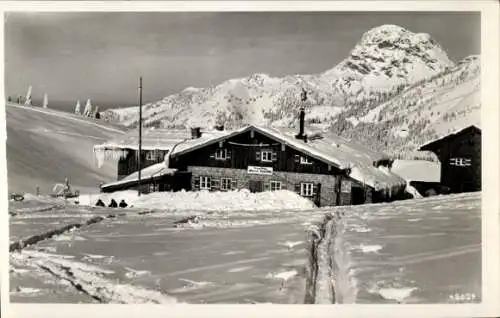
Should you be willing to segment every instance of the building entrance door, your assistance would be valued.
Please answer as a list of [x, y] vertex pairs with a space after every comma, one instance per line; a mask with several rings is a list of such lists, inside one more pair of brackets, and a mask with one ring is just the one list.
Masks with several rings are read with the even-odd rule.
[[353, 205], [364, 204], [365, 202], [365, 193], [363, 188], [362, 187], [358, 187], [354, 186], [351, 189], [351, 204]]
[[254, 193], [257, 192], [262, 192], [264, 188], [263, 183], [263, 181], [253, 180], [249, 180], [249, 188], [250, 192]]

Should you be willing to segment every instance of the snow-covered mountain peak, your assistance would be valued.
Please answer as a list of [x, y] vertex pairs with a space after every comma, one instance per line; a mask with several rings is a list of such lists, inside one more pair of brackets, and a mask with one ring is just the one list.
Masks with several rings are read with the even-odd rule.
[[340, 91], [356, 94], [364, 87], [368, 87], [370, 91], [385, 91], [402, 84], [407, 85], [432, 76], [449, 68], [455, 66], [440, 45], [436, 42], [427, 33], [414, 33], [396, 25], [382, 25], [366, 32], [347, 58], [334, 68], [324, 73], [323, 78], [331, 83], [333, 87]]
[[360, 43], [366, 43], [377, 42], [383, 40], [392, 40], [406, 36], [413, 32], [411, 32], [404, 28], [396, 25], [389, 24], [385, 24], [377, 27], [375, 27], [364, 33], [361, 39]]
[[182, 92], [187, 93], [195, 93], [201, 90], [200, 88], [195, 88], [197, 87], [188, 86], [190, 87], [186, 87]]

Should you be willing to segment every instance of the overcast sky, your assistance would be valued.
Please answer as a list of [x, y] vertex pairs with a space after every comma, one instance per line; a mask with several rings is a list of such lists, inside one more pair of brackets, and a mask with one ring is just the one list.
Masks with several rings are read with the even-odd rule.
[[468, 55], [480, 53], [480, 14], [466, 13], [271, 13], [117, 13], [8, 13], [5, 27], [5, 75], [6, 95], [25, 95], [28, 86], [32, 84], [34, 99], [41, 99], [46, 91], [50, 101], [66, 102], [72, 108], [78, 98], [82, 101], [90, 98], [102, 107], [132, 105], [137, 105], [137, 77], [142, 74], [144, 80], [144, 101], [154, 101], [189, 86], [200, 87], [216, 85], [229, 78], [242, 77], [260, 72], [276, 76], [322, 72], [333, 67], [345, 57], [368, 29], [384, 24], [396, 24], [415, 32], [428, 32], [445, 50], [454, 62]]

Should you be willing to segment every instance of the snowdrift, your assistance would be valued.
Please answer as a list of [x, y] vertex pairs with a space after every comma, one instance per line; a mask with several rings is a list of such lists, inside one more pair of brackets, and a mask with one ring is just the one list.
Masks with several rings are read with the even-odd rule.
[[204, 211], [218, 210], [219, 211], [232, 211], [251, 210], [260, 211], [271, 210], [294, 209], [298, 210], [305, 209], [312, 209], [316, 207], [311, 201], [296, 194], [290, 191], [281, 191], [257, 193], [251, 193], [245, 189], [244, 190], [224, 192], [208, 192], [204, 191], [194, 192], [157, 192], [145, 195], [138, 196], [136, 191], [123, 191], [111, 193], [80, 195], [79, 202], [80, 205], [89, 205], [94, 206], [99, 197], [107, 206], [112, 198], [119, 203], [122, 200], [136, 208], [167, 210], [181, 210]]

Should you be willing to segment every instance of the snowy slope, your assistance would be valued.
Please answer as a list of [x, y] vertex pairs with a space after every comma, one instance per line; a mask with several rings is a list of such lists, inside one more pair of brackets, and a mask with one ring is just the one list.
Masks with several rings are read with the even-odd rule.
[[319, 273], [325, 273], [318, 277], [316, 299], [317, 303], [330, 301], [330, 291], [332, 287], [335, 291], [335, 302], [340, 304], [359, 303], [386, 303], [430, 304], [477, 303], [481, 301], [481, 193], [465, 193], [461, 194], [394, 202], [390, 204], [370, 205], [338, 208], [330, 213], [343, 215], [328, 222], [326, 234], [330, 233], [319, 247], [320, 253]]
[[393, 153], [407, 153], [415, 150], [426, 142], [466, 127], [470, 125], [480, 126], [481, 107], [480, 92], [480, 56], [471, 56], [458, 63], [455, 67], [432, 78], [407, 88], [398, 95], [374, 108], [364, 115], [357, 118], [359, 122], [354, 126], [347, 125], [342, 132], [349, 135], [370, 137], [370, 143], [376, 148], [386, 149], [385, 141]]
[[391, 171], [396, 174], [402, 177], [409, 182], [411, 181], [440, 182], [440, 165], [439, 163], [422, 160], [395, 160], [392, 166]]
[[[228, 80], [214, 87], [204, 88], [187, 88], [181, 92], [144, 106], [144, 117], [146, 126], [180, 127], [191, 126], [210, 127], [217, 123], [223, 123], [229, 127], [247, 124], [261, 124], [272, 123], [282, 125], [294, 124], [302, 87], [308, 92], [306, 121], [314, 123], [331, 123], [338, 114], [343, 112], [349, 115], [365, 113], [380, 103], [397, 94], [405, 87], [438, 74], [454, 66], [440, 46], [427, 34], [416, 34], [395, 25], [384, 25], [368, 31], [350, 53], [349, 57], [333, 68], [320, 74], [304, 75], [293, 75], [277, 78], [264, 74], [254, 74], [248, 77]], [[137, 125], [138, 118], [137, 107], [106, 111], [104, 115], [109, 119], [119, 121], [127, 126]]]
[[34, 107], [21, 107], [7, 104], [6, 108], [7, 130], [7, 154], [8, 186], [10, 192], [26, 192], [35, 193], [37, 185], [42, 193], [50, 193], [55, 183], [63, 183], [65, 176], [69, 177], [72, 186], [85, 192], [98, 191], [97, 187], [100, 182], [108, 182], [116, 179], [116, 166], [108, 165], [99, 170], [94, 163], [93, 145], [114, 137], [121, 133], [116, 128], [77, 117], [71, 114]]

